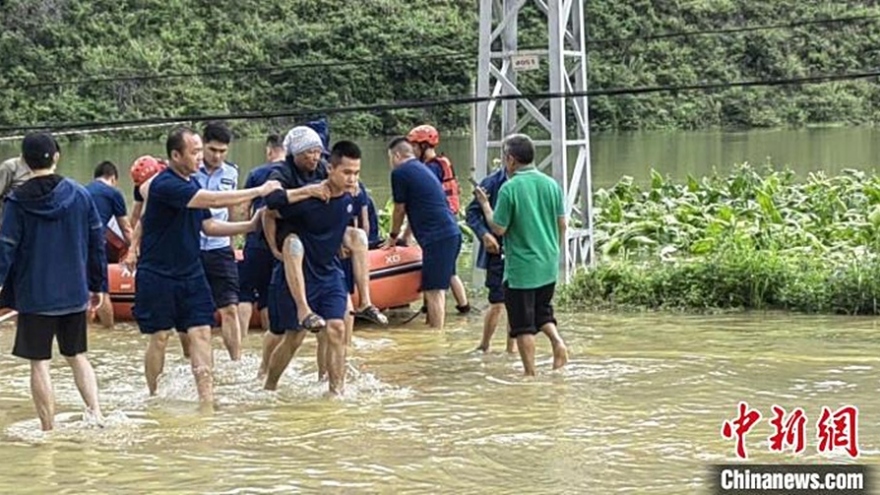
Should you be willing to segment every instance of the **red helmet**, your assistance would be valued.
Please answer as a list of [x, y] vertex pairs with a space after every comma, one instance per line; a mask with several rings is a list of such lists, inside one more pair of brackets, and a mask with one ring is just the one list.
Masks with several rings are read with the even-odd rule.
[[440, 139], [439, 132], [432, 125], [420, 125], [411, 130], [406, 137], [409, 142], [414, 143], [425, 143], [432, 147], [438, 146]]
[[167, 165], [161, 160], [148, 155], [137, 158], [131, 167], [130, 174], [135, 186], [139, 186], [151, 178], [158, 173], [166, 169]]

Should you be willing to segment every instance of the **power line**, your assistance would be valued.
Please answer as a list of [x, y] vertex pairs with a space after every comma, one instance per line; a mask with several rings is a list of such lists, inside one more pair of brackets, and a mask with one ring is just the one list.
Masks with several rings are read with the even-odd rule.
[[820, 75], [784, 79], [705, 83], [673, 86], [649, 86], [630, 88], [613, 88], [574, 92], [486, 96], [466, 96], [437, 100], [408, 101], [356, 106], [292, 109], [274, 112], [257, 111], [234, 113], [219, 115], [197, 115], [177, 117], [159, 117], [97, 122], [63, 123], [23, 126], [1, 126], [0, 132], [24, 132], [42, 130], [63, 130], [86, 129], [119, 126], [155, 125], [185, 122], [199, 122], [211, 120], [245, 120], [306, 117], [312, 115], [323, 115], [376, 112], [404, 109], [428, 108], [432, 107], [473, 104], [495, 100], [547, 99], [648, 94], [660, 92], [705, 91], [742, 87], [767, 87], [791, 85], [824, 83], [836, 81], [865, 79], [880, 76], [880, 70]]

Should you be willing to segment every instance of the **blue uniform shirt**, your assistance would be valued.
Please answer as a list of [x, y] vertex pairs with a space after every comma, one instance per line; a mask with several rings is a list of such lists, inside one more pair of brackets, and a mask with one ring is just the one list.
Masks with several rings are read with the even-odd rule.
[[420, 245], [426, 245], [460, 235], [460, 230], [455, 219], [450, 211], [447, 199], [440, 182], [431, 170], [418, 160], [414, 158], [394, 168], [391, 174], [392, 194], [394, 203], [405, 203], [407, 217], [411, 228]]
[[[246, 179], [244, 189], [258, 187], [264, 184], [268, 179], [274, 167], [283, 164], [283, 162], [271, 162], [259, 166], [251, 170]], [[246, 240], [245, 249], [254, 248], [267, 250], [268, 246], [261, 229], [255, 232], [249, 232], [246, 236]], [[264, 197], [258, 197], [252, 201], [249, 213], [251, 216], [260, 208], [266, 205]]]
[[163, 276], [179, 279], [187, 279], [204, 275], [200, 254], [200, 238], [202, 222], [212, 216], [208, 209], [190, 209], [187, 205], [200, 188], [193, 178], [182, 178], [169, 168], [155, 176], [149, 187], [149, 197], [141, 220], [143, 232], [138, 270], [145, 270]]
[[126, 216], [126, 207], [124, 199], [121, 192], [117, 189], [97, 179], [85, 186], [96, 206], [101, 219], [102, 225], [106, 226], [112, 217]]
[[299, 236], [305, 251], [303, 266], [304, 279], [307, 286], [312, 284], [329, 285], [339, 283], [343, 276], [342, 268], [337, 256], [343, 242], [344, 235], [354, 210], [354, 199], [350, 194], [346, 193], [341, 196], [331, 199], [326, 203], [313, 197], [281, 208], [279, 212], [283, 220], [289, 222], [294, 233]]
[[[202, 188], [212, 191], [228, 191], [237, 189], [238, 183], [238, 168], [234, 164], [224, 163], [217, 169], [210, 173], [203, 164], [193, 177]], [[231, 244], [229, 236], [217, 237], [210, 237], [201, 232], [200, 237], [200, 249], [206, 251], [229, 247]], [[211, 217], [216, 220], [225, 221], [229, 221], [228, 207], [210, 209]]]
[[[481, 207], [478, 201], [474, 198], [467, 207], [466, 214], [466, 221], [480, 244], [478, 252], [476, 264], [478, 268], [486, 269], [488, 265], [488, 256], [482, 243], [482, 239], [485, 234], [491, 232], [487, 223]], [[502, 167], [483, 179], [479, 185], [485, 190], [491, 207], [494, 208], [496, 204], [500, 188], [507, 180], [506, 170]], [[494, 235], [501, 245], [503, 241], [502, 236]]]

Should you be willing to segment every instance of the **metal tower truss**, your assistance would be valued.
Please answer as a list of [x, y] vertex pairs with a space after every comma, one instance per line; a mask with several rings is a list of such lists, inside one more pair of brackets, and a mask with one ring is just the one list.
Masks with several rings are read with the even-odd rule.
[[[476, 94], [482, 100], [476, 105], [474, 151], [475, 177], [478, 181], [487, 175], [491, 161], [499, 156], [501, 142], [504, 136], [525, 130], [536, 143], [539, 169], [546, 170], [548, 165], [564, 192], [565, 209], [569, 226], [560, 267], [567, 284], [577, 267], [594, 263], [592, 236], [592, 202], [588, 102], [586, 96], [537, 99], [494, 99], [500, 96], [511, 98], [515, 95], [546, 93], [550, 95], [568, 93], [584, 95], [587, 88], [587, 60], [584, 25], [584, 0], [480, 0], [480, 26], [478, 70]], [[528, 4], [535, 5], [543, 15], [539, 20], [546, 20], [547, 49], [518, 49], [518, 19]], [[525, 92], [522, 87], [538, 88]], [[575, 157], [571, 168], [570, 152]]]

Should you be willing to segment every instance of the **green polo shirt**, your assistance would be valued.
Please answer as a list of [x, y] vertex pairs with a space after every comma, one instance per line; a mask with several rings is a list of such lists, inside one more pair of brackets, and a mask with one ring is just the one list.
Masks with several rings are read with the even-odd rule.
[[542, 287], [557, 281], [559, 266], [559, 245], [558, 218], [565, 216], [562, 191], [556, 181], [533, 166], [519, 169], [500, 189], [494, 212], [494, 223], [506, 230], [504, 237], [504, 279], [511, 289], [530, 289]]

